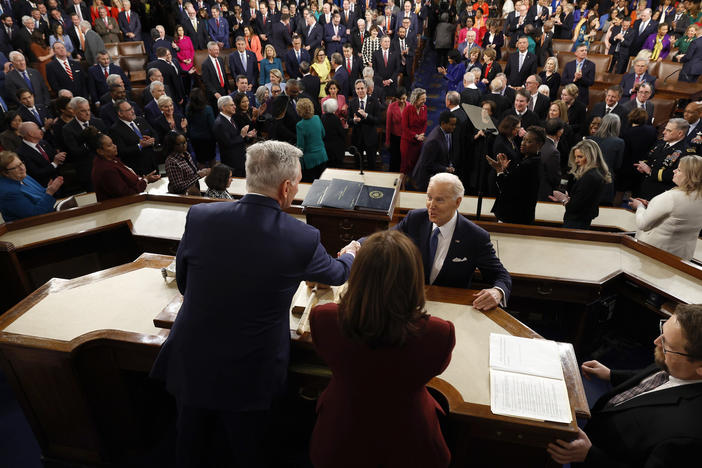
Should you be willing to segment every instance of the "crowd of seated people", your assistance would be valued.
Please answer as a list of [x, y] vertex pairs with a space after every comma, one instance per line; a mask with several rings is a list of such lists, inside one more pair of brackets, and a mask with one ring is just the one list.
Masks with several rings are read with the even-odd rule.
[[[411, 180], [414, 173], [432, 176], [432, 168], [417, 168], [428, 131], [428, 112], [448, 110], [457, 118], [447, 158], [469, 194], [503, 195], [499, 183], [511, 171], [491, 172], [485, 154], [497, 162], [502, 153], [515, 171], [524, 158], [519, 149], [529, 127], [559, 128], [558, 135], [547, 135], [550, 161], [560, 160], [559, 172], [541, 162], [537, 198], [568, 200], [578, 181], [577, 167], [571, 167], [572, 149], [584, 137], [594, 141], [604, 159], [602, 205], [624, 206], [630, 198], [650, 199], [674, 186], [673, 173], [683, 155], [696, 154], [702, 141], [701, 104], [684, 102], [684, 119], [671, 119], [671, 131], [656, 135], [667, 124], [656, 120], [655, 86], [666, 81], [695, 81], [702, 73], [702, 49], [699, 6], [693, 2], [623, 5], [536, 1], [496, 2], [457, 2], [390, 1], [383, 5], [356, 0], [296, 2], [173, 2], [163, 15], [146, 9], [142, 3], [71, 0], [67, 5], [51, 0], [2, 12], [0, 36], [2, 71], [0, 146], [16, 152], [21, 142], [19, 123], [35, 122], [54, 151], [67, 154], [56, 172], [69, 178], [59, 195], [93, 190], [92, 163], [97, 154], [80, 136], [86, 126], [93, 126], [115, 143], [120, 161], [141, 177], [152, 173], [169, 158], [163, 146], [172, 133], [183, 135], [192, 165], [199, 171], [220, 161], [230, 167], [235, 177], [243, 177], [246, 146], [268, 137], [294, 143], [305, 149], [305, 182], [317, 176], [323, 168], [344, 166], [343, 145], [355, 146], [368, 169], [380, 169], [384, 149], [390, 154], [388, 169], [404, 173], [406, 189], [420, 189], [423, 183]], [[436, 46], [436, 79], [444, 78], [440, 96], [446, 103], [427, 105], [427, 92], [413, 81], [415, 66], [433, 49], [437, 39], [449, 48]], [[106, 50], [105, 43], [143, 41], [145, 84]], [[599, 73], [612, 71], [620, 74], [606, 91], [604, 102], [590, 103], [589, 95]], [[499, 131], [477, 131], [461, 104], [479, 106]], [[671, 60], [683, 63], [677, 77], [651, 75], [651, 64]], [[611, 55], [610, 70], [600, 70], [587, 56], [594, 50]], [[570, 58], [559, 58], [554, 41], [569, 41]], [[320, 129], [321, 139], [304, 138], [312, 127]], [[567, 189], [553, 181], [560, 176], [568, 180]], [[533, 219], [529, 213], [516, 217], [527, 224]], [[312, 103], [312, 116], [307, 116], [306, 99]], [[564, 197], [546, 191], [560, 187]], [[303, 100], [304, 118], [296, 109]]]

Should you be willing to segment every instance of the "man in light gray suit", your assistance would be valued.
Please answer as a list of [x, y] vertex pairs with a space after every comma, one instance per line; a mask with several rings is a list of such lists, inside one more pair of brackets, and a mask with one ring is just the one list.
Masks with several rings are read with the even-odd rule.
[[49, 106], [50, 97], [48, 89], [44, 80], [40, 73], [35, 69], [27, 67], [25, 56], [21, 52], [13, 51], [9, 57], [15, 69], [8, 72], [5, 79], [6, 94], [8, 99], [15, 104], [19, 104], [16, 94], [19, 89], [29, 89], [34, 95], [35, 103], [45, 107]]
[[89, 65], [90, 66], [95, 65], [97, 60], [97, 54], [101, 51], [105, 50], [105, 43], [98, 33], [92, 30], [91, 24], [87, 21], [81, 21], [80, 27], [85, 37], [85, 58]]

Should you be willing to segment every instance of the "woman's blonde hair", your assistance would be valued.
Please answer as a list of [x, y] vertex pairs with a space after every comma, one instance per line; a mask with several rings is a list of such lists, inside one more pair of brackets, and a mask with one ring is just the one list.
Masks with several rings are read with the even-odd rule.
[[272, 50], [272, 57], [274, 58], [278, 57], [277, 56], [275, 49], [272, 44], [267, 44], [264, 49], [264, 59], [265, 59], [269, 58], [268, 53], [269, 49]]
[[[569, 156], [569, 173], [578, 179], [591, 169], [595, 168], [599, 171], [606, 183], [610, 183], [612, 180], [608, 167], [602, 155], [601, 149], [597, 143], [589, 139], [585, 139], [576, 144], [571, 150]], [[586, 157], [586, 164], [583, 166], [577, 166], [575, 162], [575, 151], [578, 150]]]
[[558, 61], [556, 57], [554, 56], [550, 56], [545, 62], [545, 66], [552, 62], [554, 63], [554, 72], [557, 72], [558, 70]]
[[412, 90], [409, 100], [412, 105], [414, 105], [420, 96], [425, 95], [426, 95], [426, 90], [422, 88], [416, 88]]
[[306, 120], [312, 118], [314, 115], [314, 108], [313, 104], [311, 100], [307, 98], [302, 98], [297, 102], [296, 109], [297, 113], [299, 117]]
[[568, 109], [567, 105], [563, 100], [559, 99], [552, 101], [551, 106], [556, 105], [559, 109], [560, 116], [559, 117], [563, 122], [568, 123]]
[[697, 155], [691, 155], [681, 158], [677, 169], [683, 174], [683, 180], [679, 188], [681, 190], [687, 194], [692, 195], [696, 198], [702, 197], [702, 157]]

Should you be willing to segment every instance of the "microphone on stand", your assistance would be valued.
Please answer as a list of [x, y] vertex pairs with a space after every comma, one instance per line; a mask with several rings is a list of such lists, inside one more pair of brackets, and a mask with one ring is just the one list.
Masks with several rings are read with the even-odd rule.
[[353, 157], [357, 157], [359, 162], [360, 168], [360, 175], [364, 175], [363, 168], [363, 160], [362, 156], [358, 150], [355, 146], [349, 146], [346, 150], [355, 156]]
[[667, 79], [674, 75], [674, 74], [679, 73], [682, 71], [682, 68], [681, 68], [674, 71], [664, 78], [663, 83], [664, 84], [666, 84]]

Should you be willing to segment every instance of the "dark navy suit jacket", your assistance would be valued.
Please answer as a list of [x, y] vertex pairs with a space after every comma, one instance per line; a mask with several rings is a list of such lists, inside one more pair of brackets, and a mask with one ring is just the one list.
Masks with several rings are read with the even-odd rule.
[[247, 63], [245, 72], [244, 70], [239, 52], [235, 49], [228, 57], [230, 72], [235, 79], [237, 75], [243, 75], [247, 76], [249, 84], [253, 84], [254, 85], [258, 83], [258, 63], [255, 54], [250, 51], [246, 51]]
[[[97, 101], [102, 96], [109, 91], [106, 82], [106, 78], [103, 73], [101, 65], [93, 65], [87, 69], [88, 77], [88, 83], [89, 91], [93, 101]], [[131, 91], [131, 83], [122, 69], [117, 64], [109, 64], [108, 74], [116, 74], [121, 76], [127, 91]]]
[[574, 82], [574, 77], [576, 69], [576, 60], [566, 63], [562, 76], [562, 84], [575, 83], [579, 90], [578, 99], [587, 106], [589, 103], [589, 87], [593, 85], [595, 81], [595, 64], [591, 61], [585, 59], [582, 68], [582, 77], [578, 80]]
[[308, 63], [312, 63], [311, 61], [310, 54], [315, 52], [313, 51], [309, 52], [305, 49], [301, 48], [300, 53], [300, 62], [298, 63], [297, 57], [294, 49], [291, 49], [286, 52], [283, 58], [285, 64], [285, 68], [288, 74], [292, 78], [301, 78], [301, 73], [299, 69], [299, 63], [305, 61]]
[[[503, 300], [507, 302], [511, 289], [512, 282], [510, 276], [497, 257], [491, 242], [489, 233], [462, 216], [458, 214], [457, 223], [443, 267], [433, 284], [440, 286], [470, 288], [473, 274], [477, 267], [481, 272], [484, 282], [498, 288], [502, 289], [505, 295]], [[426, 209], [411, 210], [394, 228], [406, 233], [417, 245], [422, 255], [425, 273], [425, 282], [429, 282], [431, 267], [429, 256], [429, 243], [432, 227], [432, 223], [429, 219]]]
[[309, 280], [334, 285], [342, 284], [347, 278], [353, 258], [347, 253], [336, 259], [328, 255], [321, 244], [319, 230], [293, 218], [282, 211], [278, 203], [269, 197], [248, 194], [238, 202], [194, 205], [188, 212], [185, 230], [177, 252], [177, 284], [185, 299], [169, 335], [152, 369], [152, 376], [165, 379], [167, 388], [180, 402], [196, 407], [237, 411], [255, 411], [268, 409], [273, 399], [284, 389], [290, 352], [289, 306], [301, 280]]
[[[622, 78], [621, 84], [623, 91], [622, 99], [630, 99], [631, 95], [630, 90], [633, 88], [635, 80], [635, 73], [631, 72], [624, 75]], [[641, 81], [650, 84], [654, 90], [657, 77], [651, 75], [647, 72], [645, 71]]]

